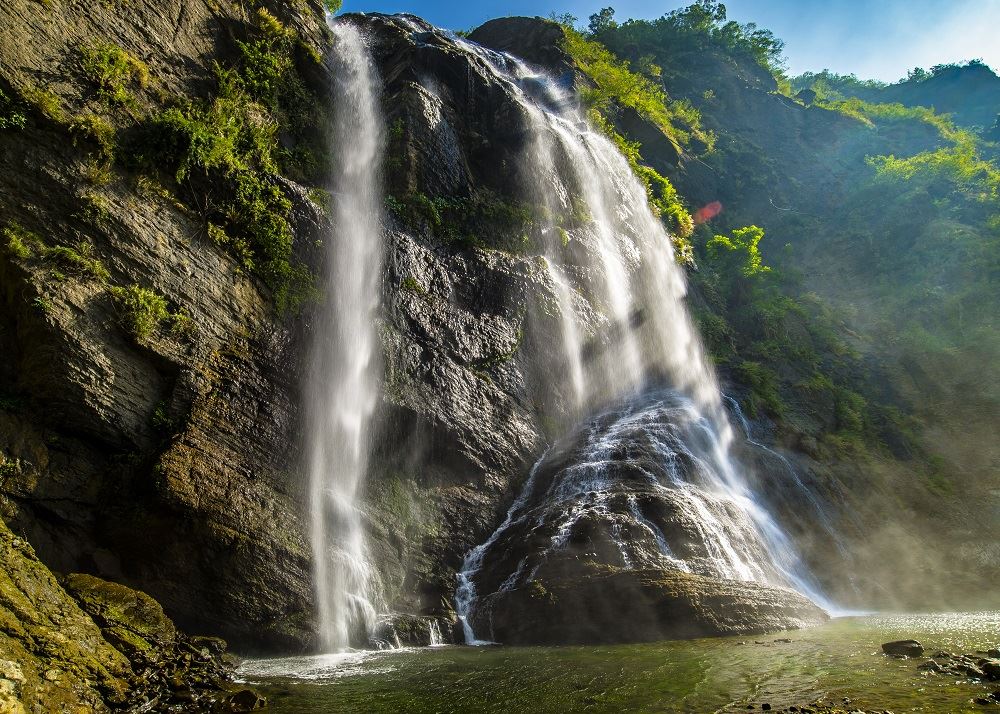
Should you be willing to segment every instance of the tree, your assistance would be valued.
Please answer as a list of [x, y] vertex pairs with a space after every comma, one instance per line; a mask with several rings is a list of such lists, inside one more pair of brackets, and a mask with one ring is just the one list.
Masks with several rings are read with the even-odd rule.
[[616, 11], [611, 7], [607, 7], [590, 16], [589, 21], [589, 29], [590, 33], [596, 35], [607, 30], [618, 28], [618, 24], [613, 18]]
[[722, 272], [731, 276], [738, 273], [747, 279], [770, 272], [771, 268], [765, 265], [758, 245], [764, 236], [764, 230], [757, 226], [752, 225], [733, 230], [730, 236], [716, 235], [707, 242], [706, 246], [709, 257], [722, 268]]
[[556, 14], [554, 11], [550, 13], [549, 19], [565, 27], [573, 28], [579, 18], [570, 13]]

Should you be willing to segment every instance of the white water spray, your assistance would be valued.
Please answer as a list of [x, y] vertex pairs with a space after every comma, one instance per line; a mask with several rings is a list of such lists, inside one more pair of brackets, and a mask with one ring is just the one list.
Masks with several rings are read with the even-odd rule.
[[378, 579], [368, 558], [358, 497], [368, 466], [372, 419], [378, 399], [380, 381], [379, 346], [375, 323], [379, 300], [382, 265], [381, 213], [383, 201], [379, 167], [383, 153], [382, 114], [377, 94], [378, 80], [361, 36], [351, 25], [333, 22], [335, 95], [332, 230], [327, 239], [328, 258], [325, 285], [326, 303], [318, 309], [312, 348], [312, 370], [307, 389], [307, 440], [314, 577], [320, 645], [324, 652], [340, 651], [369, 637], [381, 606]]

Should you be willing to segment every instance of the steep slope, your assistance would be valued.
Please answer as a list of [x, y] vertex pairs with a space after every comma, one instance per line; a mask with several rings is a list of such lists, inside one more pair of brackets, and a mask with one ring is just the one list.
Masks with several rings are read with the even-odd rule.
[[[841, 527], [866, 533], [867, 545], [853, 546], [855, 562], [833, 591], [861, 588], [863, 599], [920, 606], [943, 604], [977, 606], [993, 602], [986, 586], [1000, 563], [995, 539], [997, 455], [987, 434], [998, 423], [997, 396], [994, 389], [996, 273], [989, 257], [995, 247], [996, 169], [982, 159], [990, 149], [930, 111], [854, 101], [805, 104], [780, 94], [767, 62], [747, 50], [757, 39], [725, 30], [724, 18], [700, 26], [691, 7], [653, 23], [633, 21], [602, 31], [597, 38], [634, 64], [656, 62], [670, 94], [691, 100], [716, 136], [716, 152], [666, 171], [692, 207], [719, 200], [723, 212], [694, 238], [701, 268], [693, 280], [703, 299], [702, 322], [712, 349], [749, 413], [768, 417], [754, 427], [787, 449], [797, 450], [821, 482], [841, 484], [849, 496], [841, 510]], [[751, 224], [763, 229], [753, 242], [733, 230]], [[941, 586], [927, 581], [930, 572], [948, 573]], [[940, 85], [932, 78], [920, 83], [929, 92]], [[888, 89], [863, 88], [881, 98]], [[928, 535], [928, 520], [940, 525]]]

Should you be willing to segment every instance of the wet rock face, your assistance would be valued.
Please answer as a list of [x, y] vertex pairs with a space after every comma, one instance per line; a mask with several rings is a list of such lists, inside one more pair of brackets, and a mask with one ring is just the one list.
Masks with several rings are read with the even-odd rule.
[[[381, 332], [384, 364], [384, 402], [377, 420], [373, 471], [368, 480], [369, 538], [389, 601], [398, 610], [450, 618], [456, 571], [467, 551], [487, 537], [543, 446], [543, 413], [558, 413], [561, 396], [546, 386], [545, 368], [558, 362], [555, 285], [545, 267], [531, 251], [483, 250], [475, 242], [512, 239], [489, 217], [465, 227], [469, 235], [451, 236], [426, 215], [407, 211], [389, 215]], [[396, 202], [410, 206], [416, 201], [473, 202], [486, 195], [500, 211], [523, 199], [524, 182], [518, 173], [528, 125], [523, 109], [482, 59], [414, 17], [372, 15], [345, 17], [360, 27], [368, 39], [383, 85], [383, 104], [391, 138], [385, 170], [387, 190]]]
[[[0, 180], [8, 209], [3, 216], [53, 244], [89, 243], [115, 284], [148, 287], [188, 314], [195, 331], [186, 338], [161, 333], [139, 342], [128, 334], [104, 284], [75, 273], [56, 279], [52, 265], [0, 251], [0, 417], [0, 509], [5, 520], [32, 542], [43, 561], [60, 572], [86, 572], [148, 591], [183, 628], [220, 634], [242, 651], [294, 651], [309, 648], [313, 634], [311, 569], [300, 462], [300, 396], [312, 315], [278, 316], [266, 288], [240, 271], [229, 251], [206, 238], [203, 220], [167, 196], [136, 192], [135, 177], [114, 172], [111, 183], [94, 189], [103, 211], [100, 222], [82, 220], [80, 177], [87, 155], [58, 128], [38, 119], [21, 132], [0, 134]], [[377, 469], [367, 486], [369, 539], [390, 605], [398, 610], [449, 616], [455, 570], [465, 551], [487, 536], [542, 445], [540, 405], [529, 397], [546, 380], [536, 365], [552, 352], [554, 285], [534, 257], [451, 244], [420, 221], [402, 221], [389, 229], [382, 321], [386, 394], [379, 424]], [[520, 182], [513, 160], [523, 143], [523, 111], [481, 63], [417, 21], [370, 16], [352, 20], [366, 26], [384, 82], [386, 124], [403, 128], [388, 154], [387, 181], [393, 194], [462, 198], [484, 190], [513, 201]], [[138, 53], [167, 91], [198, 98], [212, 85], [212, 62], [230, 52], [228, 32], [243, 21], [238, 8], [141, 2], [124, 16], [99, 5], [76, 12], [19, 0], [0, 9], [0, 69], [3, 81], [21, 88], [61, 73], [60, 59], [86, 41], [101, 39]], [[275, 177], [291, 202], [297, 255], [319, 269], [315, 243], [329, 227], [301, 185]], [[320, 15], [275, 9], [282, 20], [323, 48]], [[90, 111], [75, 79], [51, 85], [67, 112]]]
[[[45, 563], [62, 572], [86, 572], [148, 591], [182, 628], [222, 635], [241, 651], [298, 651], [312, 645], [311, 567], [300, 460], [300, 397], [312, 315], [278, 316], [266, 288], [240, 271], [230, 252], [207, 238], [203, 220], [168, 196], [137, 192], [134, 177], [114, 170], [110, 184], [82, 191], [86, 146], [73, 144], [62, 129], [38, 118], [22, 132], [0, 134], [0, 180], [6, 200], [3, 222], [15, 221], [50, 245], [88, 243], [115, 285], [136, 284], [165, 296], [171, 310], [184, 309], [195, 329], [187, 338], [160, 333], [139, 342], [129, 335], [104, 285], [81, 274], [54, 277], [53, 266], [38, 258], [21, 259], [0, 249], [0, 431], [0, 511], [10, 526], [27, 537]], [[387, 231], [387, 268], [383, 291], [385, 397], [378, 430], [379, 467], [367, 486], [369, 542], [391, 607], [448, 618], [455, 571], [464, 553], [491, 532], [516, 486], [542, 447], [539, 386], [546, 383], [541, 365], [556, 348], [551, 341], [554, 285], [535, 257], [450, 244], [420, 220], [401, 220]], [[515, 201], [520, 180], [515, 169], [524, 133], [522, 110], [480, 61], [418, 21], [369, 16], [352, 20], [367, 27], [383, 81], [386, 123], [401, 128], [389, 153], [386, 177], [392, 195], [463, 198], [485, 191]], [[63, 73], [60, 62], [83, 42], [103, 40], [139, 54], [164, 90], [197, 99], [213, 85], [212, 63], [230, 52], [230, 33], [244, 22], [239, 9], [200, 3], [139, 3], [126, 15], [99, 5], [78, 11], [18, 0], [0, 9], [0, 70], [3, 82], [22, 88]], [[296, 254], [318, 270], [317, 243], [329, 226], [302, 186], [275, 176], [291, 202]], [[320, 15], [282, 9], [274, 10], [284, 22], [325, 50]], [[68, 75], [50, 87], [68, 113], [92, 111], [77, 80]], [[100, 195], [101, 221], [80, 219], [86, 191]]]
[[[587, 612], [576, 612], [574, 582], [579, 581], [587, 597], [608, 597], [610, 602], [630, 602], [630, 612], [651, 608], [667, 619], [652, 632], [684, 637], [684, 628], [669, 621], [671, 607], [690, 614], [685, 598], [700, 600], [705, 593], [696, 622], [712, 617], [713, 607], [734, 607], [737, 614], [716, 632], [703, 623], [693, 630], [709, 635], [742, 628], [776, 627], [785, 616], [790, 627], [824, 618], [805, 598], [757, 583], [789, 583], [775, 566], [761, 530], [767, 523], [754, 521], [755, 504], [728, 487], [727, 464], [718, 460], [719, 436], [686, 397], [662, 390], [617, 406], [581, 425], [569, 436], [554, 445], [536, 465], [526, 487], [503, 526], [485, 548], [481, 569], [472, 576], [478, 600], [472, 619], [478, 635], [506, 641], [501, 633], [513, 630], [518, 638], [530, 637], [511, 622], [521, 604], [534, 602], [556, 582], [569, 599], [542, 598], [550, 615], [565, 606], [565, 628], [577, 617], [587, 619]], [[627, 626], [616, 633], [610, 619], [615, 609], [593, 604], [594, 626], [582, 629], [591, 634], [570, 636], [630, 640], [639, 631]], [[669, 597], [647, 581], [657, 573], [669, 583], [691, 585], [695, 590], [675, 589]], [[737, 588], [736, 581], [747, 581], [741, 602], [714, 595]], [[615, 575], [594, 580], [594, 567]], [[716, 592], [711, 582], [727, 583]], [[637, 600], [623, 600], [634, 590]], [[628, 574], [642, 572], [644, 581]], [[778, 603], [789, 604], [786, 613]], [[760, 610], [750, 605], [760, 600]]]
[[569, 575], [540, 578], [498, 595], [492, 605], [493, 629], [496, 640], [509, 644], [548, 644], [634, 642], [757, 633], [805, 627], [822, 623], [829, 617], [806, 598], [791, 590], [662, 570], [618, 570], [578, 562]]

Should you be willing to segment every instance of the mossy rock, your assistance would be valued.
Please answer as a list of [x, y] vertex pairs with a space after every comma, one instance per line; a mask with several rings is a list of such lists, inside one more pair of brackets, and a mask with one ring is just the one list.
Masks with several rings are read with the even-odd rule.
[[97, 626], [64, 590], [51, 573], [37, 558], [31, 546], [23, 539], [16, 536], [0, 521], [0, 621], [0, 712], [71, 711], [104, 712], [108, 706], [125, 704], [130, 679], [133, 673], [127, 660], [106, 642]]
[[177, 633], [174, 624], [165, 614], [161, 606], [154, 599], [142, 592], [86, 574], [71, 574], [64, 579], [63, 586], [80, 604], [81, 608], [100, 625], [105, 637], [118, 649], [128, 654], [148, 652], [174, 643]]

